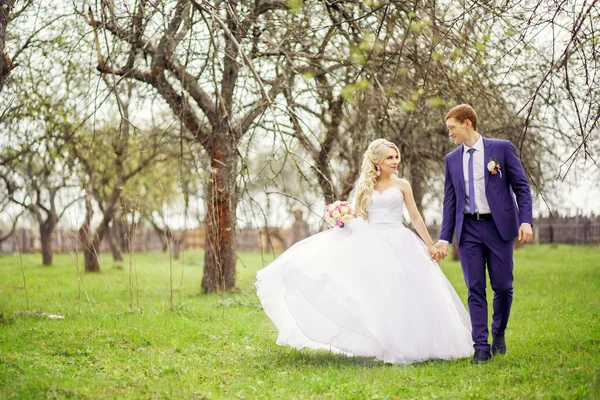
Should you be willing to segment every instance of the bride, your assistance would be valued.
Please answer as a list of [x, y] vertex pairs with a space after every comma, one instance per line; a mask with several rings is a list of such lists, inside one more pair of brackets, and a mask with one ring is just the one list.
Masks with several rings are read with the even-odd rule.
[[[314, 235], [294, 245], [257, 274], [257, 294], [266, 313], [279, 331], [277, 344], [299, 348], [324, 349], [349, 355], [372, 357], [389, 363], [406, 364], [432, 359], [455, 359], [473, 355], [470, 321], [465, 309], [453, 288], [433, 259], [439, 256], [415, 203], [409, 182], [395, 176], [400, 160], [398, 146], [384, 139], [377, 139], [370, 144], [363, 158], [360, 177], [356, 186], [354, 204], [356, 217], [346, 224]], [[419, 238], [402, 224], [402, 212], [405, 203], [413, 225], [423, 240]]]

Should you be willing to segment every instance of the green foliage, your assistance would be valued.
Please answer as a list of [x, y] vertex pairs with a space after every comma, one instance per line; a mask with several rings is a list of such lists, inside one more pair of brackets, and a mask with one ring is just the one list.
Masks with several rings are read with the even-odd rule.
[[381, 1], [379, 0], [363, 0], [363, 4], [367, 6], [375, 7], [379, 7], [381, 5]]
[[370, 83], [368, 79], [360, 79], [357, 83], [358, 88], [363, 89], [367, 89], [370, 87]]
[[443, 98], [439, 97], [431, 97], [426, 100], [426, 105], [429, 107], [433, 108], [440, 107], [445, 105], [445, 102]]
[[353, 97], [357, 90], [357, 86], [353, 84], [349, 84], [345, 86], [342, 89], [341, 93], [345, 100], [348, 101]]
[[[62, 321], [17, 314], [25, 308], [24, 292], [16, 255], [0, 255], [0, 398], [227, 398], [329, 398], [342, 399], [375, 398], [570, 398], [593, 399], [600, 393], [599, 322], [600, 249], [596, 247], [548, 246], [526, 246], [516, 251], [515, 268], [515, 298], [507, 338], [509, 353], [484, 365], [472, 366], [468, 359], [453, 361], [434, 361], [408, 366], [386, 365], [372, 360], [276, 346], [276, 329], [259, 308], [253, 285], [256, 271], [271, 260], [273, 256], [248, 253], [240, 253], [239, 289], [226, 295], [198, 296], [203, 256], [201, 252], [184, 253], [183, 286], [180, 287], [181, 264], [177, 264], [175, 279], [176, 311], [169, 311], [169, 256], [161, 253], [136, 254], [141, 312], [128, 313], [128, 271], [111, 267], [110, 255], [102, 255], [105, 274], [84, 274], [84, 282], [93, 306], [91, 311], [82, 292], [81, 314], [77, 305], [77, 274], [73, 255], [56, 255], [56, 268], [43, 268], [35, 255], [23, 254], [31, 309], [66, 316]], [[465, 302], [466, 292], [459, 263], [445, 261], [441, 267]]]
[[292, 10], [298, 10], [302, 8], [304, 4], [304, 1], [302, 0], [286, 0], [286, 6]]
[[180, 166], [177, 159], [174, 155], [177, 151], [176, 144], [164, 141], [160, 138], [162, 130], [156, 127], [144, 132], [131, 128], [131, 133], [126, 137], [117, 121], [112, 121], [92, 130], [80, 131], [72, 145], [79, 148], [93, 171], [96, 178], [94, 191], [99, 195], [99, 199], [105, 199], [117, 184], [117, 161], [119, 152], [123, 151], [122, 162], [123, 175], [128, 176], [141, 165], [146, 165], [128, 179], [121, 188], [123, 197], [129, 202], [133, 204], [137, 203], [138, 196], [143, 200], [145, 209], [149, 212], [160, 210], [163, 204], [168, 204], [175, 194], [180, 183]]
[[362, 42], [360, 43], [359, 48], [360, 50], [365, 51], [376, 50], [381, 49], [381, 46], [377, 43], [377, 39], [375, 33], [371, 32], [366, 32], [363, 36]]
[[366, 56], [361, 48], [357, 47], [354, 47], [350, 49], [350, 59], [356, 64], [362, 65], [364, 64], [366, 60]]
[[409, 111], [411, 111], [415, 110], [416, 106], [416, 105], [413, 101], [405, 100], [403, 101], [401, 101], [400, 104], [401, 109], [408, 112]]
[[451, 55], [450, 56], [451, 59], [454, 60], [459, 59], [462, 55], [464, 50], [459, 47], [455, 47]]
[[369, 80], [364, 78], [359, 80], [356, 84], [348, 84], [341, 89], [341, 94], [347, 102], [351, 102], [355, 99], [356, 95], [360, 94], [371, 87], [371, 84]]
[[414, 32], [416, 33], [420, 33], [423, 29], [423, 28], [428, 26], [430, 23], [427, 21], [414, 21], [409, 24], [409, 29]]
[[304, 71], [302, 74], [303, 77], [308, 80], [309, 79], [314, 79], [314, 73], [313, 73], [309, 71]]

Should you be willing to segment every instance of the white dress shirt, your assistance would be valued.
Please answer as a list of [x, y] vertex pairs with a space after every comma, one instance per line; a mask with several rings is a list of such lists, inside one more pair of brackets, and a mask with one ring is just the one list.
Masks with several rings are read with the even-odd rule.
[[[482, 136], [479, 134], [479, 138], [473, 146], [473, 167], [474, 182], [475, 202], [475, 212], [481, 214], [486, 214], [491, 212], [489, 204], [486, 197], [485, 186], [485, 174], [486, 172], [484, 156], [484, 145]], [[467, 150], [472, 149], [465, 144], [463, 144], [463, 167], [465, 183], [465, 190], [466, 196], [464, 213], [470, 213], [470, 209], [471, 193], [469, 193], [469, 176], [468, 172], [469, 158], [471, 157]]]

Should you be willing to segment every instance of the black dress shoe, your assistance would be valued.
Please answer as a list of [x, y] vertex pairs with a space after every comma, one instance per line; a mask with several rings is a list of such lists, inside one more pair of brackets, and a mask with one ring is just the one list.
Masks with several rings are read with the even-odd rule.
[[475, 364], [476, 363], [482, 363], [487, 361], [491, 359], [492, 357], [491, 353], [488, 351], [477, 349], [476, 348], [473, 358], [472, 357], [471, 363]]
[[495, 334], [494, 336], [493, 334], [493, 339], [491, 347], [491, 351], [494, 355], [498, 354], [502, 354], [502, 355], [506, 353], [506, 346], [504, 334]]

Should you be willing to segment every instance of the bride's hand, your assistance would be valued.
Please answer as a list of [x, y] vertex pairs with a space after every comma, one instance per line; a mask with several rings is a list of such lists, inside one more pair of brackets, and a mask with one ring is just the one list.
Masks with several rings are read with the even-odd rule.
[[433, 245], [428, 245], [430, 246], [427, 246], [429, 254], [432, 260], [438, 262], [441, 258], [440, 250]]

